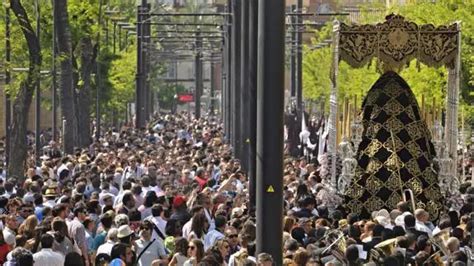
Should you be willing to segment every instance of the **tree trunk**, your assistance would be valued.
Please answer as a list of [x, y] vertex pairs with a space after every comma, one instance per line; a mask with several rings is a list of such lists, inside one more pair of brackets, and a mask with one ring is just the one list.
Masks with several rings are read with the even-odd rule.
[[58, 22], [57, 29], [57, 44], [60, 63], [59, 86], [61, 101], [62, 116], [66, 121], [66, 126], [63, 130], [64, 134], [62, 139], [65, 154], [73, 154], [74, 147], [77, 142], [76, 134], [77, 130], [77, 122], [75, 118], [73, 77], [71, 41], [71, 34], [68, 21], [67, 0], [54, 0], [56, 21]]
[[10, 155], [9, 154], [10, 161], [8, 171], [10, 176], [17, 176], [22, 182], [25, 162], [27, 158], [27, 131], [28, 115], [34, 92], [35, 87], [39, 80], [40, 76], [41, 57], [40, 44], [35, 32], [30, 23], [27, 13], [19, 0], [10, 0], [10, 9], [14, 12], [27, 43], [29, 56], [29, 68], [26, 80], [21, 82], [19, 91], [13, 103], [12, 122], [11, 126]]
[[77, 106], [76, 111], [78, 130], [77, 135], [78, 147], [83, 148], [89, 146], [91, 142], [91, 129], [90, 131], [91, 122], [90, 118], [91, 114], [91, 100], [90, 96], [91, 90], [91, 74], [94, 66], [94, 62], [96, 55], [95, 49], [92, 44], [92, 41], [90, 37], [85, 37], [80, 40], [80, 53], [81, 67], [79, 71], [80, 84], [78, 84], [76, 92]]

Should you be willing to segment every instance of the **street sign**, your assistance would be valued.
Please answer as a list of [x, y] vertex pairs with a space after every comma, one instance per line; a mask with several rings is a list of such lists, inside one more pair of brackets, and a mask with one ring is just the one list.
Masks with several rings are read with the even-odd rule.
[[185, 103], [194, 102], [194, 95], [191, 93], [180, 93], [177, 98], [180, 103]]

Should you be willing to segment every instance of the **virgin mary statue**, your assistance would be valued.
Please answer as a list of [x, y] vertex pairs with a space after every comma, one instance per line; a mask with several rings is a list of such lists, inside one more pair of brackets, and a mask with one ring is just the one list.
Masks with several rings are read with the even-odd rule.
[[410, 189], [413, 193], [416, 208], [422, 208], [429, 212], [432, 219], [437, 219], [442, 206], [442, 197], [438, 183], [437, 173], [433, 170], [432, 163], [435, 154], [430, 132], [425, 122], [420, 115], [419, 108], [415, 97], [407, 83], [397, 73], [390, 71], [382, 75], [372, 87], [365, 98], [362, 106], [363, 136], [356, 155], [357, 163], [355, 175], [346, 192], [346, 207], [352, 212], [357, 213], [364, 217], [369, 217], [373, 211], [377, 211], [383, 208], [390, 210], [394, 209], [399, 202], [403, 201], [403, 193]]

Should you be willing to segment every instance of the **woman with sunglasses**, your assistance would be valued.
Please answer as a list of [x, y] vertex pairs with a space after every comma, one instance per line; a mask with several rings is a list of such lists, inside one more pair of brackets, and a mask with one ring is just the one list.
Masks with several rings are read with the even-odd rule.
[[189, 242], [188, 247], [188, 255], [189, 259], [184, 263], [184, 266], [197, 266], [204, 256], [204, 246], [202, 241], [198, 239], [193, 239]]
[[208, 252], [208, 255], [212, 255], [217, 261], [220, 265], [226, 266], [227, 265], [226, 258], [229, 254], [230, 249], [230, 245], [228, 241], [224, 239], [221, 239], [217, 241], [216, 242]]

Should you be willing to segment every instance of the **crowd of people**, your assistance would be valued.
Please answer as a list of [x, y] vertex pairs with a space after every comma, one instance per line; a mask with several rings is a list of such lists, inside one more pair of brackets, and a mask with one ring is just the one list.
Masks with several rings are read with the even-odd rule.
[[[76, 149], [75, 154], [65, 156], [58, 145], [52, 140], [45, 149], [40, 167], [35, 166], [32, 159], [25, 168], [25, 177], [5, 176], [5, 171], [0, 170], [0, 213], [2, 217], [0, 225], [0, 265], [39, 266], [137, 265], [141, 266], [160, 265], [234, 265], [281, 265], [271, 255], [264, 253], [256, 254], [256, 226], [255, 211], [249, 204], [248, 179], [238, 160], [232, 157], [232, 151], [223, 134], [222, 126], [217, 119], [210, 118], [195, 120], [184, 114], [158, 116], [146, 131], [123, 127], [121, 131], [111, 130], [87, 149]], [[474, 189], [470, 184], [462, 184], [461, 191], [464, 203], [461, 209], [448, 211], [438, 221], [431, 221], [428, 212], [422, 209], [413, 210], [408, 202], [400, 202], [394, 210], [382, 210], [373, 213], [371, 217], [362, 217], [326, 203], [331, 190], [324, 181], [324, 174], [316, 162], [286, 156], [284, 172], [284, 203], [283, 232], [274, 232], [283, 234], [283, 265], [362, 265], [367, 262], [376, 265], [439, 265], [443, 263], [454, 266], [471, 265], [469, 249], [473, 225]]]

